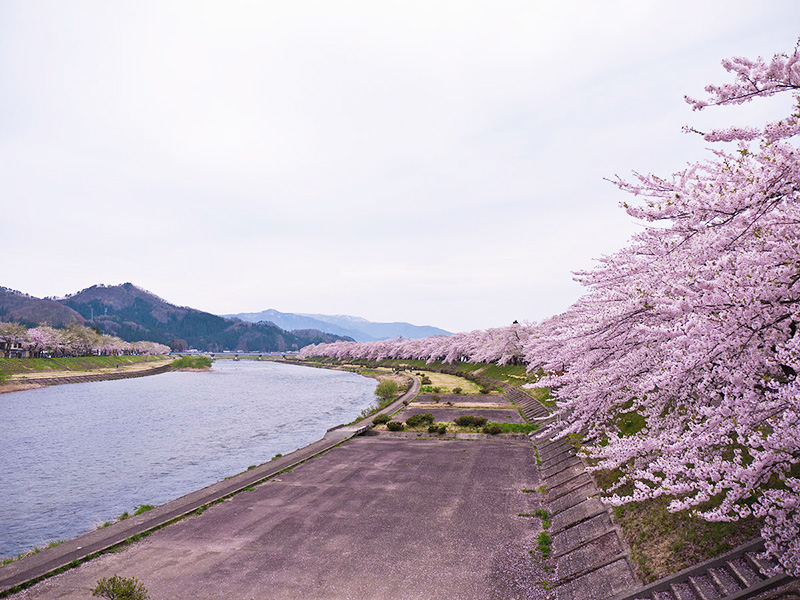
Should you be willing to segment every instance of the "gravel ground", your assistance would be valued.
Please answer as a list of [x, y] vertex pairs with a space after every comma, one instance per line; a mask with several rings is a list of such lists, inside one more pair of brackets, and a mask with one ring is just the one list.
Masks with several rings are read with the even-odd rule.
[[517, 516], [540, 507], [540, 495], [521, 491], [539, 486], [531, 442], [524, 440], [406, 440], [360, 436], [268, 482], [151, 535], [118, 554], [108, 554], [23, 591], [13, 598], [89, 598], [97, 579], [115, 574], [136, 577], [146, 585], [152, 599], [347, 599], [378, 598], [407, 599], [539, 599], [550, 595], [540, 583], [550, 578], [534, 551], [540, 527], [538, 518]]

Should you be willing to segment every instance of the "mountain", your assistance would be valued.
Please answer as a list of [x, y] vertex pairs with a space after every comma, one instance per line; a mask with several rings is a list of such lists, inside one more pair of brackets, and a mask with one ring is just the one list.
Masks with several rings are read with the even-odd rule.
[[418, 339], [438, 335], [452, 335], [451, 332], [432, 326], [419, 326], [404, 322], [372, 322], [359, 317], [344, 315], [317, 315], [306, 315], [326, 322], [335, 325], [341, 326], [360, 331], [376, 340], [391, 339], [400, 336], [409, 339]]
[[296, 350], [311, 343], [330, 342], [343, 339], [339, 336], [311, 330], [289, 332], [269, 323], [250, 323], [237, 319], [228, 319], [191, 308], [173, 305], [148, 291], [129, 283], [114, 286], [96, 285], [59, 300], [65, 306], [77, 312], [90, 324], [95, 325], [105, 332], [127, 341], [148, 340], [167, 344], [174, 339], [183, 339], [192, 347], [207, 351], [237, 350], [242, 351], [285, 351]]
[[71, 323], [84, 324], [84, 318], [76, 311], [58, 302], [48, 299], [40, 299], [21, 292], [0, 286], [0, 321], [11, 321], [23, 324], [28, 327], [34, 327], [40, 324], [45, 323], [54, 327], [63, 327]]
[[292, 331], [304, 328], [311, 328], [337, 335], [350, 337], [360, 342], [395, 338], [399, 336], [410, 339], [415, 339], [427, 337], [434, 335], [450, 335], [450, 332], [432, 326], [419, 326], [403, 322], [384, 323], [372, 322], [360, 317], [343, 315], [301, 314], [280, 312], [273, 309], [270, 309], [256, 313], [240, 313], [233, 315], [224, 315], [229, 318], [236, 318], [253, 323], [262, 322], [271, 322], [282, 328]]
[[343, 327], [309, 316], [291, 313], [285, 313], [272, 309], [255, 313], [241, 313], [233, 315], [221, 315], [226, 318], [237, 318], [251, 323], [264, 322], [270, 322], [286, 330], [292, 331], [302, 329], [315, 329], [337, 335], [350, 337], [357, 341], [373, 341], [371, 340], [359, 339], [365, 335], [357, 330]]

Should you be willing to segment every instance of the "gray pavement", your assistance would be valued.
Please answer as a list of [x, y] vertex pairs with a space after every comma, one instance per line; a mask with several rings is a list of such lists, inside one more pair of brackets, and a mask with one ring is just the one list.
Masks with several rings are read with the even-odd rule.
[[530, 554], [540, 530], [539, 519], [519, 516], [540, 507], [541, 496], [521, 491], [535, 487], [539, 481], [530, 440], [496, 439], [477, 441], [410, 440], [367, 436], [353, 439], [258, 486], [156, 532], [117, 554], [108, 554], [46, 580], [13, 597], [86, 599], [98, 579], [115, 574], [141, 579], [153, 599], [298, 599], [393, 598], [499, 599], [548, 598], [542, 582], [548, 579], [540, 557]]
[[[324, 438], [285, 456], [159, 506], [149, 511], [76, 538], [0, 567], [0, 594], [19, 585], [36, 579], [119, 544], [129, 538], [158, 528], [176, 519], [196, 511], [202, 507], [249, 487], [284, 470], [295, 466], [322, 452], [326, 451], [361, 432], [372, 423], [374, 416], [358, 422], [355, 426], [343, 426], [328, 431]], [[414, 379], [411, 387], [406, 394], [380, 412], [393, 413], [417, 395], [420, 386], [418, 380]]]

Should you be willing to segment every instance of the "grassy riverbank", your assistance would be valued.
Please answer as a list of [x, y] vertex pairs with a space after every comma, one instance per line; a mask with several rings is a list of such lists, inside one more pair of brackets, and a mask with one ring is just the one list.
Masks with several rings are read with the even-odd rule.
[[210, 369], [213, 362], [210, 357], [202, 355], [184, 355], [172, 362], [170, 366], [174, 370], [204, 371]]
[[145, 367], [145, 363], [163, 362], [169, 358], [161, 355], [136, 355], [134, 356], [98, 356], [76, 357], [46, 358], [0, 358], [0, 375], [10, 376], [43, 373], [50, 375], [58, 371], [74, 373], [79, 373], [120, 366], [141, 365]]
[[340, 360], [313, 357], [302, 361], [311, 365], [315, 363], [333, 365], [357, 365], [363, 367], [401, 368], [455, 374], [464, 376], [469, 375], [484, 376], [504, 382], [517, 387], [527, 384], [535, 383], [541, 375], [537, 373], [527, 373], [525, 365], [500, 365], [485, 363], [469, 363], [463, 362], [450, 364], [439, 361], [429, 362], [422, 360], [400, 359], [383, 360], [379, 361], [361, 360], [339, 361]]

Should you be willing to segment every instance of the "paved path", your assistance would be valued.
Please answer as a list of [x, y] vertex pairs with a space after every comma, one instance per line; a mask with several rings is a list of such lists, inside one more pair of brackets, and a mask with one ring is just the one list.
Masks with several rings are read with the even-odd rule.
[[[328, 450], [363, 431], [371, 425], [374, 416], [363, 420], [352, 426], [339, 427], [328, 431], [323, 439], [280, 458], [157, 507], [141, 515], [137, 515], [11, 563], [0, 568], [0, 593], [26, 582], [33, 580], [116, 545], [135, 535], [156, 529], [171, 521], [196, 511], [206, 505], [247, 488], [284, 470], [295, 466], [322, 452]], [[391, 405], [379, 412], [391, 413], [403, 406], [404, 401], [409, 402], [418, 392], [421, 384], [415, 379], [407, 393]]]
[[98, 578], [114, 574], [141, 579], [152, 598], [160, 600], [250, 600], [352, 599], [545, 600], [549, 594], [541, 583], [549, 577], [535, 548], [540, 519], [526, 516], [540, 506], [540, 496], [522, 491], [538, 482], [531, 441], [494, 438], [481, 441], [392, 439], [378, 434], [357, 437], [322, 455], [205, 511], [156, 532], [120, 553], [104, 555], [21, 592], [19, 598], [77, 600], [87, 599]]

